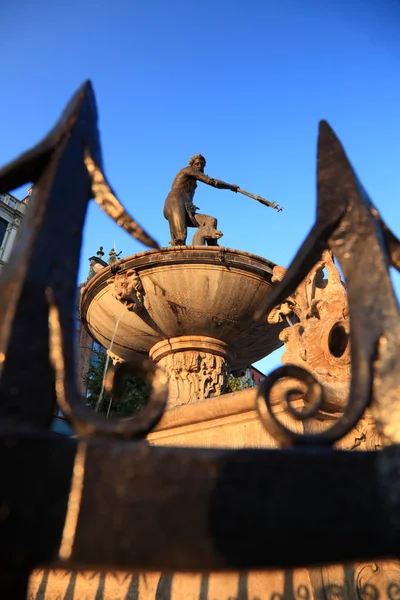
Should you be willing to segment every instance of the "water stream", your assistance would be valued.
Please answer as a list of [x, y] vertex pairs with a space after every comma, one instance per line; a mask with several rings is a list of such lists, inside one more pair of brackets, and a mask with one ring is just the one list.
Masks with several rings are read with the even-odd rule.
[[[95, 407], [95, 412], [98, 412], [100, 406], [103, 399], [105, 387], [106, 378], [110, 357], [110, 356], [107, 352], [107, 355], [103, 374], [101, 390], [99, 396], [98, 400]], [[112, 351], [112, 349], [115, 337], [122, 315], [126, 309], [123, 307], [117, 319], [111, 341], [109, 351]], [[111, 398], [107, 413], [107, 418], [109, 415], [112, 399]]]

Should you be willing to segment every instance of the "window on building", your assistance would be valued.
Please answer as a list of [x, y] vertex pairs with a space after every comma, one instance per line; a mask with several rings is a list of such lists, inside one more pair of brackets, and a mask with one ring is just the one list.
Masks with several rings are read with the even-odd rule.
[[6, 231], [8, 225], [8, 221], [0, 217], [0, 247], [2, 245]]
[[89, 361], [89, 365], [96, 367], [99, 361], [99, 355], [95, 353], [92, 353], [90, 356]]
[[93, 352], [100, 353], [102, 349], [102, 347], [98, 342], [94, 341], [93, 340], [92, 348]]

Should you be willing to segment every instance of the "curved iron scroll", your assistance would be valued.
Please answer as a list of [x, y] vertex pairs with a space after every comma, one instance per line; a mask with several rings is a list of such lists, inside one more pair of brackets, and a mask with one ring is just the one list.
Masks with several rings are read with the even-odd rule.
[[8, 263], [1, 274], [2, 294], [0, 298], [0, 420], [3, 427], [12, 425], [14, 430], [34, 426], [41, 428], [50, 427], [56, 398], [76, 428], [78, 433], [134, 437], [146, 434], [162, 415], [167, 399], [167, 383], [164, 375], [145, 361], [132, 367], [154, 384], [151, 402], [142, 414], [122, 422], [102, 418], [83, 406], [77, 390], [74, 363], [74, 346], [76, 283], [83, 226], [88, 201], [93, 197], [104, 211], [129, 233], [148, 247], [158, 248], [157, 242], [128, 214], [115, 195], [104, 175], [97, 123], [97, 114], [92, 86], [88, 81], [73, 97], [56, 126], [42, 142], [0, 170], [0, 193], [6, 192], [29, 182], [35, 183], [30, 204], [22, 223], [18, 240]]
[[[400, 356], [399, 352], [400, 328], [398, 305], [389, 274], [389, 265], [400, 269], [400, 242], [385, 224], [357, 178], [341, 144], [328, 124], [322, 120], [319, 131], [317, 177], [317, 210], [316, 221], [281, 282], [272, 292], [256, 313], [255, 318], [260, 321], [277, 305], [294, 292], [296, 288], [319, 260], [324, 249], [329, 248], [338, 260], [346, 281], [349, 305], [352, 373], [349, 400], [342, 417], [329, 429], [322, 433], [310, 434], [300, 434], [289, 430], [271, 414], [269, 400], [270, 382], [266, 381], [260, 390], [258, 401], [260, 408], [260, 415], [266, 428], [284, 444], [331, 444], [347, 434], [356, 424], [370, 403], [378, 426], [384, 438], [398, 443], [400, 439]], [[284, 369], [279, 372], [279, 377], [286, 376]], [[287, 376], [291, 375], [290, 368], [285, 371]]]

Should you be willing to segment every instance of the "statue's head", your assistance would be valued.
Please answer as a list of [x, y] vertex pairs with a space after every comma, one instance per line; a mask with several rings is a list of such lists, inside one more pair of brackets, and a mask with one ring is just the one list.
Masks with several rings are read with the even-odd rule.
[[197, 154], [197, 155], [192, 156], [189, 161], [189, 166], [190, 166], [195, 169], [200, 171], [204, 171], [204, 167], [206, 166], [206, 159], [201, 154]]

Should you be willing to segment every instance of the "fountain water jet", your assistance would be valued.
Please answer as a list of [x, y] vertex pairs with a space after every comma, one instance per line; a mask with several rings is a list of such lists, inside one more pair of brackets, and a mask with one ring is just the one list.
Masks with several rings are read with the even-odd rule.
[[[100, 392], [99, 397], [95, 406], [95, 412], [98, 412], [100, 406], [103, 399], [106, 381], [106, 379], [110, 358], [110, 352], [112, 352], [115, 337], [119, 324], [121, 318], [124, 310], [122, 309], [116, 321], [115, 326], [108, 353], [106, 358], [102, 381], [101, 391]], [[107, 414], [107, 418], [109, 414], [110, 405]]]

